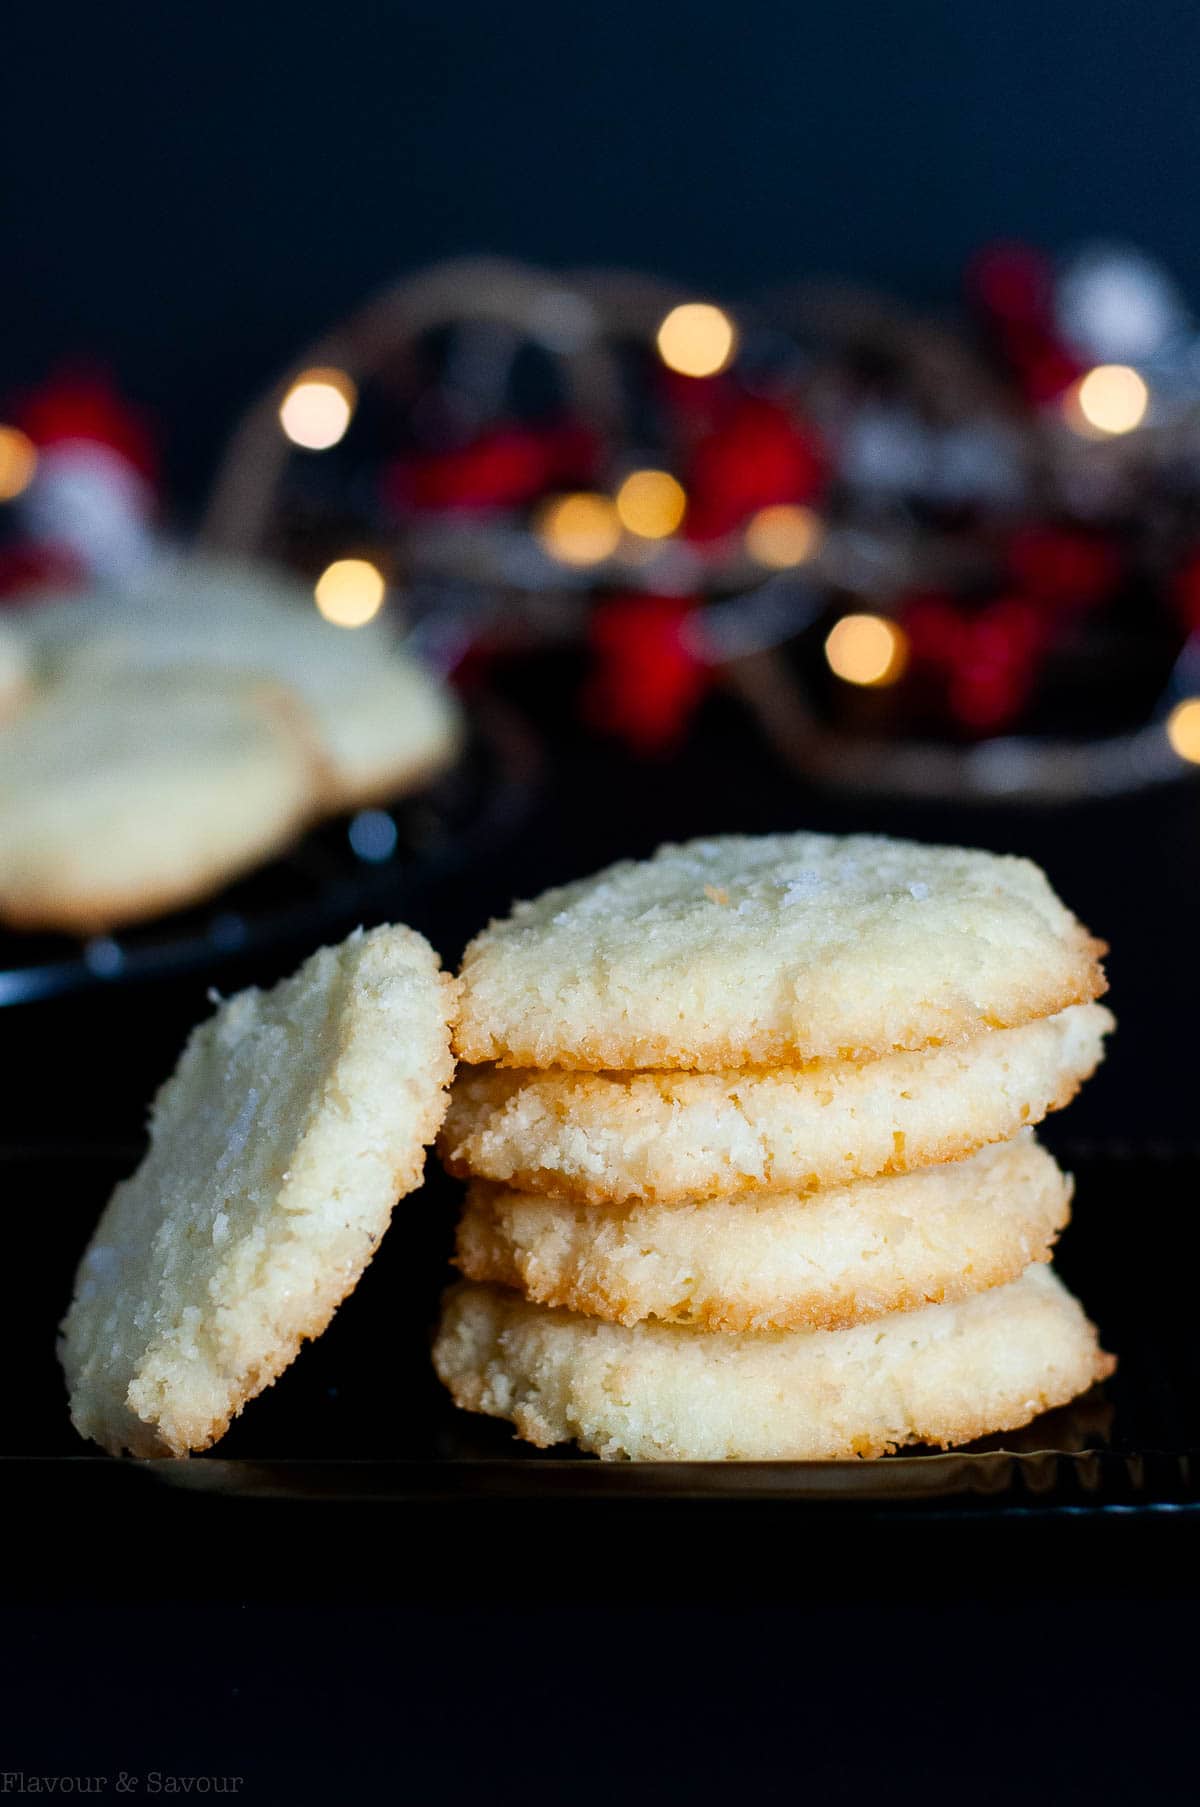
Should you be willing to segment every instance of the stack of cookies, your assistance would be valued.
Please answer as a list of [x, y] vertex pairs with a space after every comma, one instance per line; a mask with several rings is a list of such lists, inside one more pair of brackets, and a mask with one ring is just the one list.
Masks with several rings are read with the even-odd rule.
[[1069, 1213], [1070, 1184], [1030, 1128], [1069, 1099], [1098, 1063], [1111, 1018], [1099, 1004], [1102, 952], [1028, 861], [877, 838], [797, 835], [690, 842], [547, 894], [485, 930], [466, 951], [456, 1039], [461, 1066], [440, 1143], [445, 1165], [470, 1181], [455, 1257], [466, 1279], [448, 1294], [435, 1350], [437, 1370], [461, 1406], [510, 1420], [538, 1446], [571, 1439], [603, 1456], [648, 1459], [799, 1459], [878, 1455], [908, 1443], [954, 1444], [1019, 1425], [1084, 1391], [1112, 1368], [1085, 1316], [1046, 1263]]

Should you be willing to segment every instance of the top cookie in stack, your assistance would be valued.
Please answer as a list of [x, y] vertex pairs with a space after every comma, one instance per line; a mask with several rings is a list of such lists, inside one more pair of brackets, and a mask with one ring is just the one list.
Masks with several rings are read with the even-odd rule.
[[1104, 1367], [1089, 1326], [1052, 1277], [1037, 1273], [1066, 1217], [1070, 1186], [1025, 1128], [1067, 1101], [1097, 1063], [1110, 1017], [1099, 1005], [1102, 952], [1029, 862], [965, 850], [803, 834], [694, 842], [549, 893], [488, 928], [466, 951], [457, 1038], [461, 1072], [441, 1142], [446, 1165], [473, 1178], [457, 1254], [470, 1283], [450, 1297], [437, 1350], [438, 1368], [461, 1404], [510, 1417], [535, 1442], [571, 1436], [606, 1455], [749, 1456], [866, 1454], [918, 1439], [947, 1442], [1012, 1426], [1085, 1388]]
[[1040, 869], [1023, 859], [867, 836], [796, 835], [729, 837], [664, 847], [648, 862], [625, 862], [517, 907], [474, 939], [464, 956], [456, 1051], [464, 1061], [574, 1069], [728, 1069], [832, 1059], [860, 1060], [964, 1040], [982, 1031], [1025, 1024], [1102, 995], [1106, 985], [1099, 959], [1105, 950], [1058, 900]]

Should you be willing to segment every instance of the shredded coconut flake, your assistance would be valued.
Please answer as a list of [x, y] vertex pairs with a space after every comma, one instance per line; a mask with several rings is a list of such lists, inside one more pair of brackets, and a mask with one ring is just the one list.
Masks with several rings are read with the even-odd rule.
[[793, 876], [784, 880], [782, 902], [785, 907], [801, 901], [810, 901], [822, 892], [822, 881], [819, 874], [811, 870], [803, 870]]
[[259, 1103], [259, 1094], [257, 1088], [248, 1089], [245, 1101], [230, 1129], [229, 1136], [224, 1149], [216, 1162], [215, 1172], [223, 1173], [240, 1157], [247, 1144]]

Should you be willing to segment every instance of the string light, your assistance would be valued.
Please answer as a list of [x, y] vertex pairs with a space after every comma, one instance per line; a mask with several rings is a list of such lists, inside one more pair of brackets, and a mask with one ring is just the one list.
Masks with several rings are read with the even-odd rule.
[[615, 505], [608, 497], [593, 492], [579, 491], [557, 497], [545, 504], [536, 517], [534, 531], [544, 550], [561, 563], [575, 567], [584, 567], [601, 563], [614, 553], [620, 541], [620, 523]]
[[834, 625], [825, 641], [825, 653], [829, 666], [836, 676], [848, 683], [860, 686], [881, 687], [894, 683], [901, 675], [907, 663], [907, 638], [901, 628], [885, 618], [870, 614], [851, 614], [843, 617]]
[[1150, 399], [1148, 387], [1139, 373], [1130, 366], [1114, 364], [1096, 366], [1080, 379], [1068, 393], [1066, 410], [1068, 422], [1075, 430], [1088, 436], [1109, 437], [1125, 434], [1137, 428], [1145, 417]]
[[12, 501], [27, 488], [34, 475], [37, 463], [37, 451], [31, 439], [21, 429], [7, 425], [0, 425], [0, 502]]
[[687, 502], [686, 493], [674, 476], [663, 470], [645, 469], [631, 473], [622, 483], [616, 495], [616, 510], [621, 523], [628, 531], [642, 538], [655, 540], [666, 538], [676, 531], [683, 519]]
[[733, 322], [723, 310], [709, 303], [694, 302], [678, 305], [669, 312], [660, 324], [657, 335], [657, 347], [663, 362], [674, 371], [691, 377], [705, 377], [717, 374], [729, 364], [735, 352], [737, 335]]
[[341, 440], [350, 424], [357, 398], [356, 385], [346, 373], [335, 368], [322, 368], [306, 370], [291, 384], [280, 406], [279, 417], [284, 433], [291, 442], [305, 449], [317, 451], [331, 448]]
[[1167, 720], [1166, 731], [1170, 745], [1178, 757], [1190, 763], [1200, 764], [1200, 697], [1191, 697], [1180, 702], [1172, 710]]
[[774, 569], [785, 569], [805, 562], [816, 552], [824, 535], [820, 517], [810, 509], [799, 505], [779, 504], [762, 508], [750, 519], [745, 531], [745, 546], [749, 556], [761, 565]]
[[317, 607], [321, 615], [332, 624], [346, 628], [357, 628], [371, 621], [380, 612], [386, 593], [386, 583], [382, 573], [368, 560], [352, 558], [335, 561], [321, 575], [316, 583], [314, 592]]

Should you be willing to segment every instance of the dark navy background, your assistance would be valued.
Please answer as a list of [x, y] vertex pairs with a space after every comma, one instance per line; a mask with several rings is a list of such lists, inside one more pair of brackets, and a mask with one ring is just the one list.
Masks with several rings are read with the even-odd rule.
[[1188, 0], [1006, 0], [1003, 6], [948, 0], [814, 6], [775, 0], [611, 0], [604, 6], [464, 0], [438, 6], [397, 0], [211, 1], [191, 6], [144, 0], [102, 8], [72, 0], [8, 17], [2, 53], [7, 324], [0, 338], [0, 394], [69, 353], [97, 353], [163, 418], [172, 488], [194, 499], [235, 413], [307, 339], [397, 272], [450, 253], [485, 249], [560, 263], [629, 261], [728, 294], [800, 272], [845, 273], [924, 299], [952, 299], [964, 257], [991, 234], [1021, 234], [1054, 248], [1097, 233], [1135, 237], [1166, 259], [1200, 298], [1196, 192], [1200, 10]]

